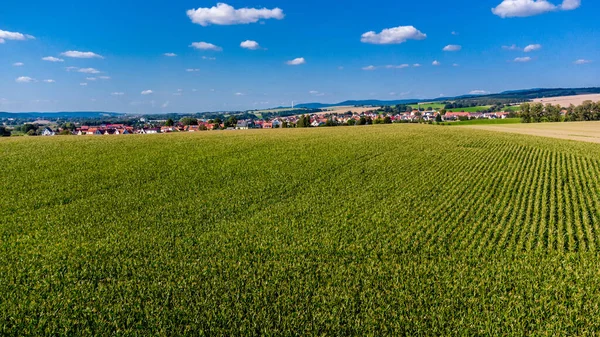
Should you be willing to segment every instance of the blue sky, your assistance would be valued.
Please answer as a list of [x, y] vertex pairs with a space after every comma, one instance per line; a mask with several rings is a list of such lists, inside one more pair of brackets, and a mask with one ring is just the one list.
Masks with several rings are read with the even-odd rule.
[[306, 0], [302, 1], [261, 0], [228, 1], [220, 6], [217, 2], [180, 0], [172, 1], [17, 1], [7, 0], [0, 11], [0, 111], [69, 111], [95, 110], [142, 113], [242, 110], [289, 105], [293, 102], [337, 102], [349, 99], [384, 99], [424, 98], [537, 87], [572, 87], [599, 86], [600, 70], [598, 24], [599, 2], [590, 0], [485, 0], [357, 1]]

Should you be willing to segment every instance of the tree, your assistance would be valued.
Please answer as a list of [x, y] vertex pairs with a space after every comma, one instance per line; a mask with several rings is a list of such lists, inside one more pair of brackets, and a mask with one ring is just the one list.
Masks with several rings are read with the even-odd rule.
[[36, 131], [32, 129], [26, 132], [28, 133], [25, 133], [29, 136], [36, 136]]
[[62, 129], [59, 133], [59, 135], [72, 135], [72, 132], [68, 129]]
[[185, 126], [194, 125], [198, 125], [197, 119], [195, 118], [189, 117], [185, 117], [180, 120], [180, 123]]
[[442, 116], [439, 112], [436, 116], [435, 120], [438, 124], [439, 123], [443, 122], [442, 117]]
[[237, 125], [237, 121], [238, 121], [236, 117], [234, 116], [230, 116], [227, 120], [226, 122], [225, 120], [224, 126], [225, 128], [234, 127]]
[[367, 123], [367, 119], [365, 117], [361, 116], [358, 122], [358, 125], [366, 125]]
[[521, 118], [523, 123], [531, 123], [531, 118], [530, 105], [529, 103], [525, 103], [521, 105]]
[[172, 118], [168, 118], [166, 122], [165, 121], [165, 126], [168, 126], [169, 127], [174, 125], [174, 120]]
[[392, 120], [390, 116], [386, 116], [383, 120], [384, 124], [392, 124]]
[[0, 126], [0, 137], [10, 137], [12, 132], [5, 127], [4, 126]]
[[352, 118], [350, 118], [347, 122], [347, 123], [349, 126], [353, 126], [356, 125], [356, 120]]
[[75, 130], [76, 128], [75, 124], [71, 123], [72, 122], [68, 122], [66, 123], [65, 123], [61, 125], [61, 129], [67, 129], [71, 131]]
[[542, 103], [536, 103], [530, 106], [530, 113], [532, 118], [535, 123], [540, 123], [545, 116], [544, 109], [544, 107]]

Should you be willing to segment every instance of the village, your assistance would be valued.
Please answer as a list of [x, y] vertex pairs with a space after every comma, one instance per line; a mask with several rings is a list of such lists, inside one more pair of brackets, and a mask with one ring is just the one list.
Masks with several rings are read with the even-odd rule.
[[181, 121], [169, 123], [168, 120], [152, 120], [140, 119], [142, 126], [136, 127], [124, 124], [106, 124], [95, 126], [78, 125], [72, 130], [59, 127], [53, 128], [49, 125], [43, 127], [42, 136], [66, 135], [116, 135], [139, 134], [153, 134], [179, 132], [193, 132], [217, 130], [233, 130], [266, 129], [305, 127], [343, 126], [401, 123], [417, 123], [450, 122], [475, 119], [504, 119], [509, 116], [509, 112], [478, 113], [462, 112], [447, 112], [442, 115], [437, 111], [426, 111], [414, 110], [410, 112], [395, 114], [386, 114], [374, 109], [360, 113], [349, 112], [345, 113], [331, 113], [326, 111], [309, 115], [299, 115], [267, 119], [249, 119], [237, 120], [234, 115], [226, 122], [219, 120], [196, 120], [188, 117], [185, 123]]

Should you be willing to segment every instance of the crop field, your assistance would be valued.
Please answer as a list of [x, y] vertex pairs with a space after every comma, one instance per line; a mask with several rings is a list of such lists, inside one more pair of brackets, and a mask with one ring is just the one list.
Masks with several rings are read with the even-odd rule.
[[600, 122], [596, 121], [589, 121], [587, 122], [573, 122], [551, 123], [527, 123], [519, 124], [515, 123], [511, 125], [481, 125], [471, 124], [474, 128], [478, 128], [484, 130], [524, 134], [547, 137], [573, 140], [596, 143], [600, 143]]
[[438, 124], [445, 125], [454, 126], [477, 125], [494, 125], [513, 124], [517, 124], [521, 123], [521, 118], [506, 118], [504, 119], [474, 119], [461, 121], [443, 122]]
[[435, 110], [442, 109], [445, 107], [445, 104], [437, 103], [424, 103], [420, 104], [413, 104], [410, 106], [414, 109], [420, 108], [427, 109], [430, 107]]
[[491, 106], [489, 105], [485, 106], [477, 106], [473, 107], [459, 108], [449, 109], [446, 111], [455, 112], [479, 112], [488, 110]]
[[232, 131], [154, 135], [83, 137], [18, 137], [0, 140], [0, 336], [48, 335], [111, 336], [295, 335], [428, 336], [569, 336], [598, 334], [600, 323], [600, 145], [469, 128], [393, 124], [358, 127]]

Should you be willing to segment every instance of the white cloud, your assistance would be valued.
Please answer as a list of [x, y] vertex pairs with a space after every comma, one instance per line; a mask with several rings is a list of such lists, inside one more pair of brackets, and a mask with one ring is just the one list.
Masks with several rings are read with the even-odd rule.
[[64, 62], [64, 59], [57, 58], [52, 56], [46, 56], [48, 57], [43, 57], [42, 60], [52, 62]]
[[77, 70], [77, 71], [81, 73], [92, 74], [97, 74], [101, 72], [94, 68], [82, 68]]
[[514, 62], [525, 63], [523, 62], [528, 62], [532, 60], [531, 57], [518, 57], [514, 59]]
[[451, 34], [457, 36], [455, 35], [459, 35], [459, 33], [455, 31], [452, 31]]
[[114, 92], [110, 94], [113, 96], [121, 96], [126, 95], [122, 92]]
[[15, 62], [17, 63], [13, 63], [13, 66], [17, 67], [24, 66], [24, 63], [20, 62]]
[[86, 80], [89, 81], [96, 81], [96, 78], [94, 77], [87, 77]]
[[187, 71], [185, 72], [199, 72], [200, 70], [201, 69], [194, 68], [190, 68], [185, 70]]
[[51, 79], [45, 79], [47, 80], [43, 80], [43, 82], [48, 83], [55, 83], [55, 80]]
[[463, 48], [459, 45], [448, 45], [443, 48], [443, 51], [447, 51], [452, 52], [459, 51]]
[[36, 81], [33, 78], [25, 76], [20, 76], [22, 77], [18, 77], [16, 80], [17, 83], [30, 83]]
[[204, 60], [208, 60], [212, 61], [216, 60], [216, 57], [214, 57], [202, 56], [203, 61]]
[[97, 78], [104, 80], [109, 80], [112, 78], [109, 76], [100, 76]]
[[79, 86], [86, 86], [89, 84], [84, 82], [79, 84], [81, 85]]
[[203, 42], [194, 42], [189, 46], [196, 49], [203, 50], [222, 51], [222, 48], [211, 43]]
[[167, 57], [175, 57], [178, 55], [174, 53], [164, 53], [163, 55]]
[[165, 108], [167, 108], [169, 105], [169, 101], [167, 101], [160, 107]]
[[458, 63], [454, 63], [453, 66], [454, 67], [459, 67], [460, 65]]
[[183, 92], [183, 89], [177, 89], [177, 92]]
[[186, 13], [192, 22], [203, 26], [207, 26], [211, 24], [220, 25], [225, 25], [244, 24], [255, 23], [262, 19], [275, 19], [280, 20], [284, 18], [284, 12], [279, 8], [270, 9], [264, 8], [260, 9], [252, 8], [243, 8], [237, 9], [225, 3], [218, 3], [217, 5], [210, 8], [189, 9]]
[[417, 63], [413, 64], [413, 67], [421, 67], [421, 64]]
[[80, 68], [76, 67], [70, 66], [65, 68], [68, 72], [75, 71], [76, 71]]
[[579, 59], [575, 61], [574, 64], [578, 65], [582, 65], [591, 63], [593, 61], [589, 60], [583, 59]]
[[148, 95], [153, 94], [153, 91], [151, 90], [145, 90], [141, 92], [141, 95]]
[[519, 48], [514, 44], [513, 44], [509, 46], [502, 46], [502, 49], [507, 50], [513, 51], [521, 49]]
[[434, 66], [438, 66], [442, 64], [438, 61], [436, 60], [432, 62], [433, 67]]
[[468, 94], [475, 95], [482, 95], [489, 94], [489, 91], [481, 90], [473, 90]]
[[238, 92], [234, 94], [236, 95], [234, 96], [244, 96], [244, 93]]
[[413, 26], [401, 26], [393, 28], [384, 29], [379, 33], [372, 31], [365, 33], [361, 36], [361, 42], [365, 43], [378, 44], [399, 44], [407, 41], [408, 40], [422, 40], [426, 38], [426, 34], [424, 34], [418, 30]]
[[309, 94], [315, 95], [319, 93], [319, 92], [315, 90], [311, 90], [310, 92], [309, 90]]
[[300, 58], [296, 58], [292, 60], [286, 62], [286, 64], [291, 65], [301, 65], [306, 63], [306, 60], [302, 57]]
[[542, 48], [542, 45], [538, 44], [530, 44], [524, 48], [524, 52], [530, 52], [538, 50]]
[[255, 50], [260, 49], [260, 44], [255, 41], [250, 40], [246, 40], [246, 41], [241, 42], [240, 47], [251, 50]]
[[71, 51], [67, 51], [60, 54], [63, 56], [73, 58], [87, 58], [85, 59], [92, 58], [99, 58], [103, 59], [104, 57], [95, 53], [91, 52]]
[[503, 18], [518, 17], [526, 17], [533, 16], [549, 12], [561, 10], [572, 10], [578, 8], [581, 4], [581, 0], [564, 0], [561, 5], [555, 5], [545, 0], [503, 0], [498, 6], [492, 9], [492, 13]]
[[362, 70], [369, 71], [377, 70], [376, 69], [376, 67], [372, 65], [368, 65], [370, 66], [363, 67]]
[[4, 44], [6, 40], [14, 40], [21, 41], [29, 39], [34, 39], [36, 38], [30, 35], [24, 34], [17, 32], [12, 32], [1, 30], [0, 31], [0, 44]]
[[386, 65], [385, 68], [390, 69], [401, 69], [409, 67], [409, 64], [401, 64], [399, 65]]

